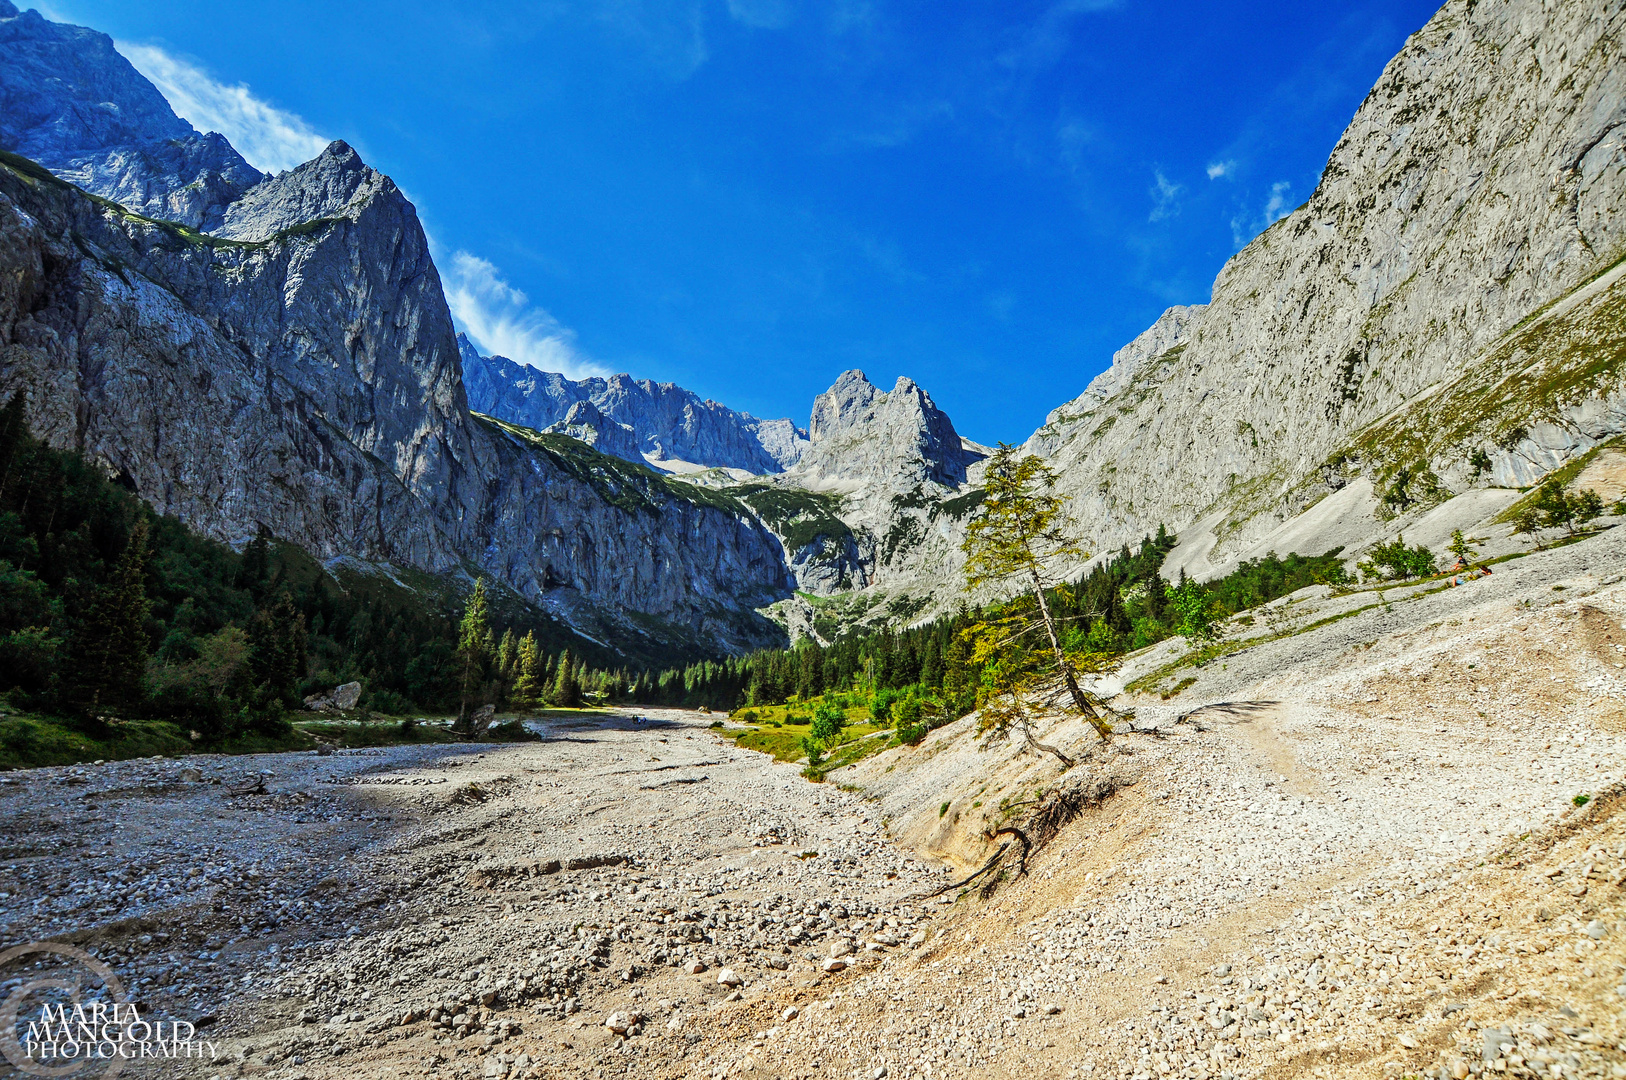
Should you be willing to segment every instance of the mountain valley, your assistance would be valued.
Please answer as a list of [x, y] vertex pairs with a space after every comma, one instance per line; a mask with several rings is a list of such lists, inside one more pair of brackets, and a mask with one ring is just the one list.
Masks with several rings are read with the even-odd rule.
[[[975, 442], [912, 377], [883, 386], [844, 369], [801, 417], [763, 419], [670, 383], [625, 374], [577, 379], [488, 353], [454, 315], [418, 206], [344, 140], [290, 169], [261, 173], [219, 133], [197, 131], [103, 34], [0, 1], [0, 812], [0, 940], [82, 946], [116, 971], [144, 1012], [194, 1022], [219, 1051], [207, 1061], [131, 1063], [124, 1076], [961, 1080], [1025, 1075], [1070, 1080], [1626, 1078], [1626, 1], [1448, 0], [1389, 62], [1330, 154], [1315, 192], [1230, 255], [1204, 303], [1173, 306], [1100, 368], [1085, 357], [1044, 424], [1014, 448]], [[1001, 468], [1027, 457], [1055, 477], [1055, 576], [968, 586], [968, 550], [999, 499]], [[1006, 668], [986, 632], [1033, 602], [1057, 657], [1085, 657], [1079, 682], [1002, 727], [988, 708]], [[124, 650], [142, 702], [77, 701], [76, 742], [29, 743], [97, 662], [115, 668]], [[126, 637], [86, 648], [122, 594]]]

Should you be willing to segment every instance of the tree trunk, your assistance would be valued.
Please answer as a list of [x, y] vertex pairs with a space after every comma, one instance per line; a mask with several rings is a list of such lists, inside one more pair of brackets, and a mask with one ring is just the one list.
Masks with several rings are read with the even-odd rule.
[[[1034, 591], [1057, 666], [1062, 674], [1071, 699], [1079, 712], [1089, 720], [1103, 742], [1108, 740], [1112, 732], [1111, 727], [1089, 701], [1078, 685], [1071, 666], [1066, 660], [1060, 646], [1053, 618], [1048, 607], [1040, 577], [1036, 569], [1029, 568]], [[1034, 742], [1029, 734], [1029, 742]], [[1045, 747], [1053, 753], [1058, 753]]]
[[1029, 748], [1054, 755], [1067, 768], [1072, 768], [1075, 762], [1056, 747], [1039, 742], [1034, 736], [1030, 727], [1023, 723], [1022, 730], [1026, 744]]

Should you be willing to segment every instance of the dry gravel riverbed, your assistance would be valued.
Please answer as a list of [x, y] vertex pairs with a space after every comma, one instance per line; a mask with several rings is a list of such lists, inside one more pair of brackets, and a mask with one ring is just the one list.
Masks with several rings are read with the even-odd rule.
[[[0, 776], [0, 936], [78, 942], [108, 960], [149, 1014], [193, 1020], [222, 1048], [218, 1060], [124, 1075], [335, 1077], [1081, 1077], [1139, 1080], [1308, 1076], [1626, 1078], [1626, 656], [1626, 532], [1618, 531], [1508, 565], [1474, 587], [1416, 596], [1210, 663], [1182, 697], [1140, 699], [1135, 728], [1066, 774], [1048, 757], [977, 744], [966, 720], [816, 783], [716, 736], [701, 714], [655, 711], [552, 727], [542, 743], [117, 763]], [[970, 889], [924, 897], [983, 859], [1001, 801], [1068, 784], [1119, 786], [987, 898]], [[1082, 726], [1059, 723], [1043, 737], [1086, 751]]]
[[[544, 742], [473, 747], [414, 747], [239, 758], [200, 757], [37, 770], [0, 777], [0, 934], [7, 943], [49, 939], [85, 944], [113, 965], [146, 1013], [196, 1021], [231, 1057], [196, 1075], [393, 1075], [445, 1068], [456, 1074], [550, 1075], [558, 1069], [682, 1062], [695, 1053], [700, 1020], [724, 1006], [826, 976], [826, 968], [869, 965], [908, 944], [928, 920], [901, 899], [939, 874], [887, 842], [865, 802], [715, 736], [702, 714], [657, 711], [549, 727]], [[852, 941], [855, 956], [827, 965], [831, 943]], [[630, 1021], [611, 1031], [603, 1021], [617, 1009]]]

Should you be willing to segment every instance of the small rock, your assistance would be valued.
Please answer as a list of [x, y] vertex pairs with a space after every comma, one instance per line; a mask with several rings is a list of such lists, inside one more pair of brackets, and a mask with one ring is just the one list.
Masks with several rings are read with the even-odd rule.
[[1060, 1006], [1056, 1005], [1049, 1005], [1044, 1010], [1044, 1014], [1050, 1016], [1059, 1015], [1062, 1011]]
[[632, 1017], [627, 1013], [622, 1011], [616, 1011], [609, 1014], [604, 1021], [604, 1026], [616, 1034], [624, 1036], [633, 1025]]
[[788, 1007], [782, 1012], [781, 1017], [782, 1021], [789, 1021], [795, 1019], [799, 1014], [799, 1009], [793, 1005]]
[[833, 957], [825, 960], [821, 965], [821, 970], [827, 973], [832, 973], [839, 972], [845, 969], [848, 965], [846, 960], [838, 957]]
[[732, 987], [737, 987], [741, 985], [743, 981], [731, 968], [725, 967], [718, 974], [717, 981], [720, 985], [724, 985]]
[[699, 960], [695, 960], [687, 965], [687, 971], [691, 974], [699, 974], [707, 971], [707, 965], [703, 962]]
[[1589, 937], [1595, 940], [1601, 939], [1606, 936], [1608, 932], [1608, 928], [1602, 921], [1594, 919], [1584, 929], [1584, 933]]

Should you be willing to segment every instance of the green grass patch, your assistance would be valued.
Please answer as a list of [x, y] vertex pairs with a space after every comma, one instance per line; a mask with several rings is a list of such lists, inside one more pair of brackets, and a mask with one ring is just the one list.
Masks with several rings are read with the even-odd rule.
[[[720, 732], [741, 747], [768, 754], [779, 761], [792, 763], [804, 760], [807, 756], [800, 741], [809, 734], [809, 724], [786, 723], [787, 712], [810, 718], [813, 706], [804, 704], [788, 706], [756, 706], [739, 714], [751, 711], [758, 713], [758, 721], [741, 728], [724, 728]], [[886, 738], [865, 738], [891, 729], [869, 722], [867, 709], [861, 706], [847, 708], [850, 726], [843, 730], [840, 742], [827, 749], [827, 757], [816, 770], [821, 778], [823, 774], [866, 757], [886, 747]]]
[[0, 770], [55, 766], [159, 756], [174, 757], [199, 752], [238, 754], [308, 749], [315, 745], [307, 735], [297, 730], [282, 738], [249, 733], [222, 746], [199, 746], [180, 725], [168, 721], [138, 720], [117, 724], [105, 738], [92, 737], [59, 718], [22, 714], [0, 718]]

